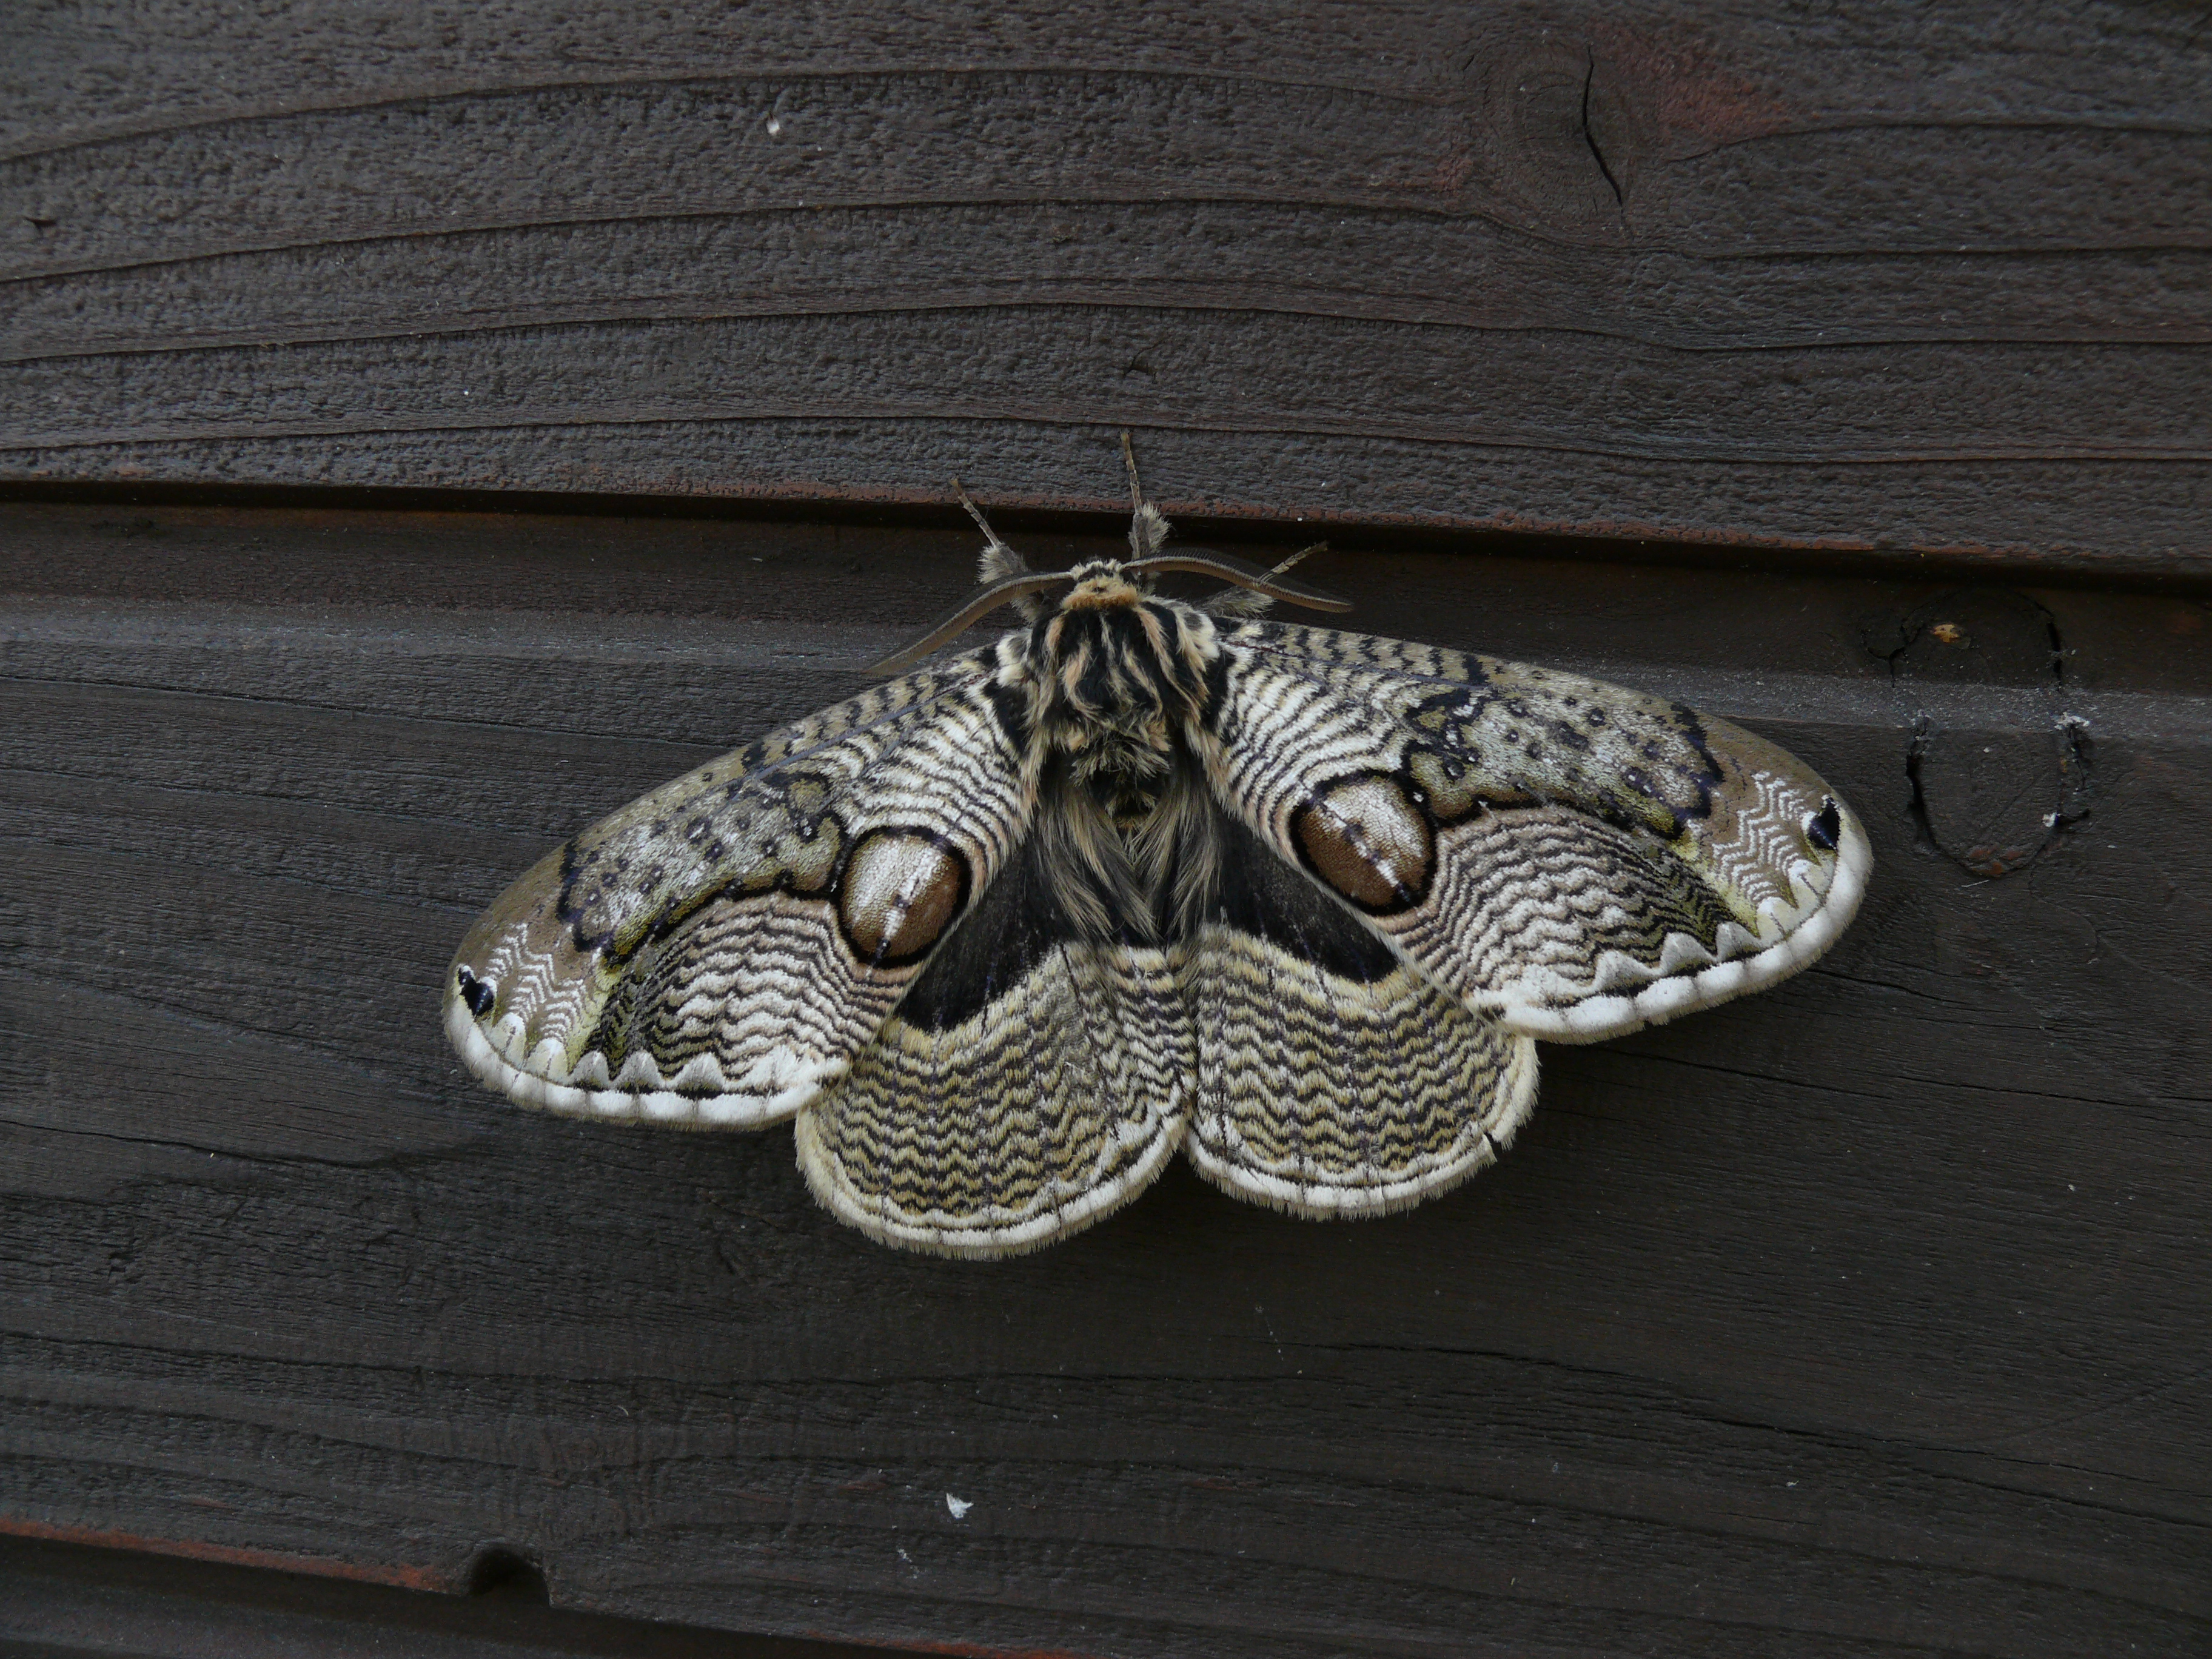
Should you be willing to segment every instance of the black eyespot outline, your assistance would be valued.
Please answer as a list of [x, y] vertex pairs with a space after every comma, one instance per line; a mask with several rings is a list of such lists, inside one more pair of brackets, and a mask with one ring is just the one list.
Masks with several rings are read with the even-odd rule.
[[457, 985], [461, 1000], [477, 1018], [483, 1018], [490, 1012], [496, 1001], [496, 987], [489, 982], [478, 980], [467, 965], [460, 965], [457, 970]]
[[1805, 828], [1806, 837], [1812, 845], [1823, 851], [1835, 851], [1840, 842], [1841, 818], [1838, 803], [1832, 798], [1826, 798], [1819, 813], [1808, 820]]
[[[1437, 873], [1439, 854], [1437, 837], [1440, 818], [1409, 771], [1364, 769], [1330, 777], [1312, 787], [1291, 812], [1288, 827], [1299, 866], [1318, 884], [1362, 914], [1379, 917], [1395, 915], [1416, 908], [1426, 901]], [[1425, 866], [1418, 886], [1411, 890], [1398, 885], [1390, 899], [1377, 906], [1345, 892], [1319, 866], [1308, 846], [1304, 826], [1318, 812], [1328, 797], [1343, 788], [1371, 781], [1389, 784], [1407, 803], [1425, 833], [1427, 843]]]

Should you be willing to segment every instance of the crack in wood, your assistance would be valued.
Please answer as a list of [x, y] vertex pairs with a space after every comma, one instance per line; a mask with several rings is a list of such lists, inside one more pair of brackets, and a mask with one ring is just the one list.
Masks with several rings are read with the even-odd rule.
[[1591, 99], [1595, 74], [1595, 54], [1593, 47], [1589, 53], [1588, 66], [1582, 90], [1580, 114], [1580, 129], [1582, 136], [1605, 181], [1611, 190], [1617, 207], [1625, 209], [1625, 194], [1598, 143], [1590, 121]]

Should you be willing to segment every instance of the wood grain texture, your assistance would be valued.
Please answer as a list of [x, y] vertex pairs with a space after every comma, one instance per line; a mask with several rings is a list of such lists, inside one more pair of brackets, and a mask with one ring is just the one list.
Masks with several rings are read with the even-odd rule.
[[1088, 509], [1114, 500], [1113, 430], [1135, 427], [1170, 510], [1269, 519], [1496, 526], [1968, 557], [2069, 568], [2203, 575], [2212, 459], [2212, 40], [2193, 4], [1670, 6], [1539, 0], [1518, 7], [745, 5], [713, 15], [515, 0], [431, 21], [411, 8], [302, 3], [249, 14], [169, 0], [118, 21], [95, 6], [38, 12], [0, 87], [0, 480], [149, 480], [940, 501], [955, 471], [988, 498]]
[[[437, 1030], [439, 975], [467, 921], [548, 844], [653, 782], [836, 695], [968, 578], [969, 538], [836, 527], [14, 506], [0, 517], [0, 1527], [454, 1588], [486, 1540], [508, 1539], [541, 1562], [556, 1605], [745, 1630], [987, 1650], [1123, 1655], [2183, 1653], [2212, 1642], [2212, 1440], [2202, 1337], [2211, 1313], [2211, 893], [2202, 850], [2212, 803], [2212, 611], [2185, 599], [1427, 555], [1334, 556], [1315, 580], [1358, 596], [1361, 627], [1551, 662], [1685, 696], [1783, 741], [1848, 793], [1876, 842], [1876, 878], [1859, 921], [1828, 958], [1775, 992], [1595, 1049], [1547, 1048], [1544, 1102], [1504, 1164], [1449, 1199], [1382, 1223], [1314, 1225], [1233, 1203], [1179, 1170], [1115, 1220], [1037, 1257], [960, 1265], [882, 1251], [814, 1207], [787, 1136], [653, 1133], [526, 1115], [468, 1083]], [[1983, 820], [2039, 833], [2000, 878], [1972, 872]]]

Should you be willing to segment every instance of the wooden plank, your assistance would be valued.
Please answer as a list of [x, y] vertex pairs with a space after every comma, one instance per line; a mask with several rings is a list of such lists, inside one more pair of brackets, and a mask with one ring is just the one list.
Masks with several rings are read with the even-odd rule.
[[172, 0], [125, 35], [60, 11], [33, 21], [0, 122], [0, 479], [617, 492], [828, 501], [944, 501], [951, 472], [997, 500], [1088, 510], [1116, 498], [1112, 432], [1135, 427], [1171, 508], [1262, 520], [1499, 527], [1961, 558], [2141, 574], [2211, 570], [2200, 532], [2212, 490], [2212, 46], [2187, 8], [1850, 5], [1802, 13], [1550, 1], [1512, 10], [1236, 6], [750, 7], [714, 19], [517, 2], [436, 30], [369, 8], [307, 8], [274, 33], [216, 9]]
[[[967, 580], [964, 538], [830, 526], [15, 506], [0, 518], [0, 696], [7, 703], [0, 917], [0, 1526], [454, 1589], [486, 1540], [509, 1540], [541, 1564], [556, 1605], [739, 1630], [986, 1649], [1123, 1654], [2178, 1652], [2212, 1638], [2212, 1412], [2205, 1408], [2211, 944], [2212, 690], [2204, 603], [2171, 597], [1419, 554], [1335, 558], [1319, 578], [1361, 597], [1361, 626], [1546, 659], [1686, 696], [1780, 738], [1844, 789], [1867, 819], [1879, 863], [1863, 916], [1821, 965], [1773, 993], [1595, 1049], [1547, 1048], [1539, 1112], [1504, 1164], [1448, 1200], [1355, 1228], [1307, 1224], [1231, 1202], [1179, 1170], [1113, 1222], [1032, 1258], [963, 1266], [884, 1251], [813, 1206], [782, 1131], [664, 1135], [532, 1117], [469, 1083], [435, 1029], [438, 978], [466, 920], [544, 845], [688, 763], [858, 684], [860, 666]], [[1987, 838], [2029, 841], [1996, 879], [1968, 868]]]
[[217, 1653], [240, 1659], [347, 1659], [364, 1652], [405, 1652], [413, 1659], [868, 1659], [885, 1650], [695, 1629], [547, 1608], [526, 1571], [501, 1578], [501, 1563], [488, 1552], [481, 1583], [465, 1601], [210, 1561], [138, 1555], [44, 1540], [0, 1538], [0, 1644], [15, 1659], [96, 1653], [115, 1659], [191, 1659]]

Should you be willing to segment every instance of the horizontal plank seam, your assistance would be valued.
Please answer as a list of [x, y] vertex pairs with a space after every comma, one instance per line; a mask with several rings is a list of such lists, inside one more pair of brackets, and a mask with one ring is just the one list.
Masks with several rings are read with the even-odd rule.
[[935, 402], [926, 404], [765, 404], [738, 410], [593, 414], [480, 421], [436, 420], [307, 421], [247, 424], [214, 422], [68, 434], [0, 435], [0, 456], [215, 444], [274, 444], [304, 439], [582, 431], [592, 428], [715, 428], [788, 421], [921, 425], [990, 422], [1059, 428], [1399, 442], [1443, 449], [1540, 453], [1659, 465], [1813, 468], [1960, 467], [1999, 463], [2060, 463], [2141, 466], [2203, 466], [2212, 460], [2212, 449], [2167, 447], [1929, 448], [1913, 453], [1852, 451], [1729, 450], [1619, 442], [1603, 445], [1449, 433], [1425, 423], [1217, 417], [1203, 422], [1174, 419], [1159, 408], [1106, 409], [1084, 417], [1018, 403], [974, 405]]
[[[1772, 337], [1702, 342], [1687, 335], [1545, 321], [1505, 322], [1444, 314], [1437, 302], [1377, 295], [1367, 307], [1323, 303], [1328, 295], [1346, 292], [1258, 286], [1209, 298], [1200, 283], [1072, 283], [1052, 291], [993, 297], [987, 289], [951, 288], [903, 302], [786, 303], [676, 307], [636, 306], [523, 307], [480, 320], [429, 317], [349, 328], [305, 325], [128, 340], [113, 338], [55, 349], [16, 350], [0, 346], [0, 364], [20, 367], [98, 361], [124, 362], [274, 346], [347, 346], [398, 340], [459, 341], [574, 330], [824, 319], [849, 320], [940, 314], [1009, 315], [1045, 309], [1297, 318], [1470, 335], [1554, 336], [1627, 344], [1657, 352], [1726, 361], [1785, 355], [1810, 357], [1852, 352], [1887, 353], [1914, 347], [2030, 348], [2051, 352], [2085, 346], [2199, 353], [2212, 342], [2212, 328], [2185, 322], [2158, 333], [2092, 333], [2076, 330], [1987, 333], [1948, 332], [1933, 328], [1886, 333], [1797, 326], [1767, 331]], [[1310, 304], [1291, 302], [1308, 292], [1316, 295]]]
[[[0, 845], [92, 856], [118, 867], [133, 864], [164, 866], [188, 863], [194, 871], [257, 884], [308, 890], [378, 904], [400, 903], [427, 915], [471, 917], [481, 912], [481, 902], [422, 895], [399, 895], [247, 864], [109, 848], [97, 849], [48, 834], [19, 834], [0, 830]], [[0, 775], [59, 776], [95, 787], [124, 783], [134, 790], [189, 799], [279, 804], [312, 809], [319, 818], [364, 820], [411, 828], [433, 826], [487, 837], [509, 834], [538, 842], [549, 848], [558, 843], [541, 830], [491, 825], [481, 820], [395, 815], [325, 801], [311, 795], [287, 796], [240, 790], [195, 790], [175, 785], [11, 767], [0, 769]], [[5, 977], [10, 952], [0, 949], [0, 977]]]
[[2212, 252], [2212, 237], [2197, 240], [1957, 246], [1839, 247], [1778, 244], [1743, 250], [1547, 234], [1522, 222], [1478, 209], [1441, 207], [1418, 193], [1382, 191], [1343, 196], [1317, 192], [1286, 193], [1103, 191], [1082, 197], [1006, 192], [986, 196], [915, 193], [888, 198], [860, 194], [764, 201], [751, 206], [519, 217], [491, 216], [449, 218], [421, 228], [375, 230], [355, 235], [327, 234], [296, 240], [246, 241], [138, 259], [0, 266], [0, 288], [50, 283], [60, 278], [177, 268], [265, 254], [381, 245], [401, 246], [501, 233], [796, 217], [823, 211], [869, 212], [919, 208], [944, 210], [1058, 209], [1078, 213], [1092, 208], [1231, 206], [1306, 210], [1453, 225], [1486, 224], [1504, 236], [1565, 255], [1635, 260], [1661, 256], [1717, 266], [1783, 261], [2063, 258]]
[[[10, 981], [120, 1005], [124, 1008], [153, 1012], [199, 1035], [231, 1041], [243, 1035], [276, 1048], [314, 1055], [345, 1073], [397, 1097], [432, 1103], [443, 1102], [443, 1096], [425, 1094], [363, 1063], [358, 1052], [333, 1048], [304, 1039], [295, 1033], [258, 1025], [234, 1018], [219, 1021], [196, 1009], [141, 994], [129, 994], [61, 975], [27, 971], [21, 963], [0, 960], [0, 983]], [[434, 1018], [434, 1001], [442, 971], [425, 974], [422, 988], [426, 1019]], [[463, 1077], [457, 1063], [441, 1058], [457, 1084]], [[285, 878], [270, 876], [264, 879], [273, 886]]]
[[[636, 732], [634, 726], [600, 728], [586, 726], [559, 727], [527, 725], [521, 722], [387, 711], [310, 699], [155, 684], [144, 682], [72, 677], [64, 678], [0, 674], [0, 686], [18, 685], [129, 692], [150, 698], [176, 699], [282, 709], [302, 709], [344, 716], [364, 722], [389, 722], [402, 727], [449, 727], [469, 731], [508, 731], [560, 738], [582, 738], [621, 742], [626, 749], [642, 753], [659, 746], [678, 751], [706, 748], [720, 754], [743, 746], [742, 737], [720, 745], [661, 738]], [[242, 798], [308, 802], [315, 797], [228, 790], [210, 793], [236, 793]], [[39, 775], [52, 769], [0, 761], [0, 772]], [[407, 818], [392, 821], [447, 823], [447, 818]], [[376, 818], [386, 816], [357, 807], [344, 809]], [[55, 775], [98, 775], [53, 772]], [[856, 681], [863, 679], [859, 669], [854, 670]], [[155, 786], [182, 790], [183, 786]], [[9, 642], [0, 637], [0, 649]]]
[[[1278, 206], [1342, 213], [1400, 213], [1408, 216], [1488, 223], [1503, 232], [1517, 230], [1512, 223], [1481, 211], [1443, 210], [1412, 190], [1379, 190], [1340, 196], [1320, 191], [1283, 196], [1243, 191], [1190, 192], [1132, 191], [1101, 192], [1071, 201], [1066, 195], [1017, 193], [981, 197], [919, 191], [899, 198], [827, 195], [807, 200], [770, 200], [747, 210], [722, 206], [690, 211], [670, 210], [641, 215], [612, 214], [521, 219], [502, 216], [449, 217], [418, 230], [380, 230], [356, 236], [320, 237], [305, 241], [240, 242], [215, 248], [112, 264], [55, 264], [0, 268], [0, 286], [51, 280], [54, 277], [186, 264], [252, 254], [380, 243], [398, 244], [499, 231], [785, 216], [833, 210], [864, 210], [890, 208], [1034, 208], [1101, 206]], [[1588, 250], [1582, 243], [1521, 230], [1531, 240], [1567, 252]]]
[[[1719, 1073], [1771, 1086], [1784, 1083], [1792, 1089], [1834, 1093], [1850, 1097], [1877, 1099], [1895, 1098], [1895, 1094], [1874, 1091], [1850, 1090], [1814, 1079], [1759, 1073], [1689, 1058], [1681, 1054], [1638, 1048], [1632, 1051], [1638, 1062]], [[1966, 1078], [1944, 1079], [1944, 1088], [1962, 1092], [1978, 1092], [1995, 1097], [2016, 1097], [2076, 1104], [2093, 1104], [2122, 1110], [2172, 1103], [2162, 1097], [2123, 1098], [2094, 1095], [2068, 1095], [2010, 1085], [1983, 1083]], [[1818, 965], [1802, 975], [1807, 981], [1824, 975]], [[1851, 979], [1850, 975], [1836, 975], [1837, 978]]]
[[141, 1136], [0, 1116], [0, 1126], [34, 1133], [98, 1139], [146, 1148], [171, 1150], [198, 1156], [280, 1170], [294, 1167], [318, 1167], [356, 1171], [450, 1156], [463, 1149], [404, 1148], [353, 1159], [324, 1158], [304, 1154], [289, 1156], [253, 1154], [227, 1147], [211, 1146], [154, 1135]]

